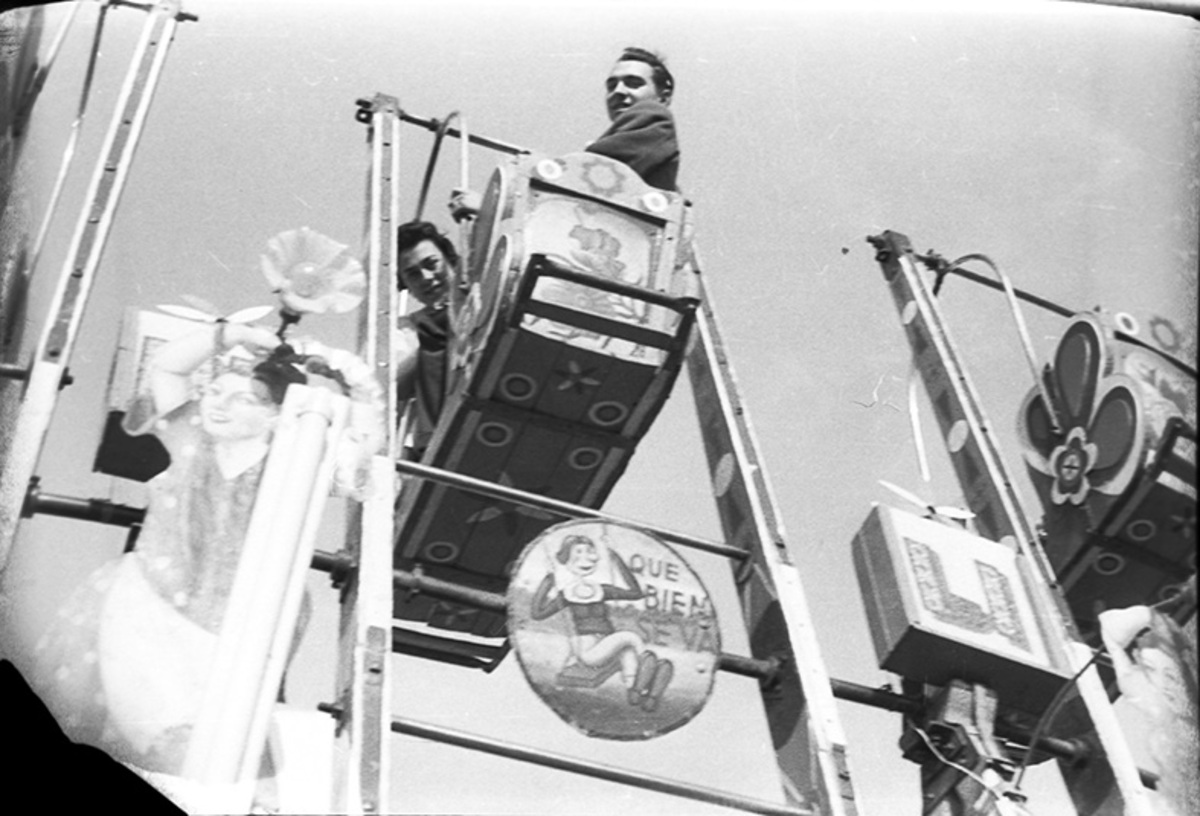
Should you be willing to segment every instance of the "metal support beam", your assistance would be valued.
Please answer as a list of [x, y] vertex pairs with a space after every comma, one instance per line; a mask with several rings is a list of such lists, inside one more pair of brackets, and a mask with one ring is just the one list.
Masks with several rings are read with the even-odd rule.
[[1027, 586], [1043, 636], [1055, 654], [1055, 661], [1077, 676], [1082, 698], [1057, 721], [1069, 722], [1074, 733], [1097, 731], [1103, 751], [1091, 757], [1090, 767], [1060, 765], [1067, 786], [1077, 804], [1096, 800], [1097, 780], [1106, 776], [1117, 783], [1112, 792], [1131, 816], [1152, 812], [1146, 791], [1120, 729], [1113, 724], [1116, 719], [1091, 660], [1091, 651], [1083, 644], [1053, 572], [1021, 506], [1017, 491], [1005, 468], [996, 439], [976, 391], [960, 358], [933, 294], [916, 265], [916, 257], [907, 236], [889, 230], [866, 239], [877, 250], [876, 259], [891, 292], [918, 369], [934, 408], [952, 463], [980, 535], [1008, 546], [1017, 554], [1017, 565]]
[[[781, 784], [790, 803], [813, 806], [829, 816], [851, 816], [857, 812], [846, 752], [846, 742], [798, 572], [789, 552], [778, 505], [767, 479], [766, 469], [719, 330], [711, 298], [705, 291], [700, 277], [702, 305], [697, 315], [695, 342], [688, 356], [688, 367], [716, 500], [725, 538], [751, 557], [733, 568], [754, 659], [782, 661], [778, 682], [771, 688], [764, 687], [762, 697], [777, 760]], [[698, 267], [694, 254], [689, 262]]]
[[409, 735], [488, 753], [495, 755], [658, 792], [738, 809], [748, 812], [781, 816], [816, 816], [812, 809], [773, 803], [701, 786], [688, 784], [649, 774], [581, 760], [559, 754], [479, 736], [456, 730], [404, 718], [392, 718], [391, 730], [396, 733]]
[[602, 511], [550, 498], [410, 461], [398, 460], [395, 464], [396, 470], [403, 474], [415, 476], [457, 488], [478, 495], [505, 500], [513, 503], [540, 509], [569, 518], [587, 518], [635, 527], [648, 532], [669, 542], [734, 559], [743, 560], [750, 556], [745, 550], [693, 536], [624, 519]]
[[56, 407], [58, 392], [74, 347], [118, 203], [180, 15], [180, 0], [163, 0], [150, 9], [116, 105], [116, 111], [105, 140], [59, 278], [43, 332], [31, 363], [12, 437], [13, 442], [0, 471], [0, 573], [5, 569], [15, 538], [28, 484], [34, 473]]
[[[393, 570], [393, 579], [397, 587], [495, 611], [505, 611], [507, 601], [503, 595], [467, 587], [401, 570]], [[829, 678], [833, 697], [850, 702], [909, 715], [919, 714], [925, 706], [923, 699], [836, 678]], [[770, 688], [778, 681], [781, 665], [778, 659], [762, 659], [726, 653], [720, 653], [718, 667], [722, 671], [756, 679]], [[1082, 762], [1093, 755], [1087, 744], [1080, 740], [1038, 736], [1035, 746], [1036, 750], [1072, 763]], [[996, 736], [1006, 741], [1027, 746], [1034, 735], [1029, 729], [1016, 726], [1001, 719], [993, 725]], [[312, 568], [328, 572], [353, 568], [345, 555], [316, 551]]]
[[[469, 143], [478, 145], [510, 155], [520, 155], [532, 153], [529, 149], [474, 134], [467, 134]], [[398, 116], [402, 122], [419, 126], [435, 132], [441, 127], [442, 122], [436, 119], [419, 117], [401, 111]], [[447, 128], [444, 134], [460, 139], [463, 135], [459, 129]]]
[[35, 476], [31, 481], [21, 515], [27, 519], [37, 514], [50, 515], [118, 526], [132, 527], [141, 524], [145, 516], [145, 509], [116, 503], [101, 499], [83, 499], [59, 495], [41, 493], [38, 477]]
[[920, 764], [923, 795], [922, 807], [925, 814], [970, 813], [979, 816], [1031, 816], [1024, 806], [1026, 798], [1012, 783], [1014, 763], [995, 737], [994, 729], [997, 701], [995, 693], [985, 686], [954, 680], [941, 689], [919, 715], [906, 718], [901, 744], [905, 758]]
[[389, 806], [391, 777], [390, 741], [386, 738], [385, 723], [391, 712], [390, 654], [393, 589], [390, 577], [394, 531], [393, 511], [397, 480], [390, 464], [398, 455], [402, 441], [397, 425], [398, 404], [394, 382], [394, 320], [401, 306], [396, 288], [396, 229], [400, 222], [398, 183], [400, 174], [399, 101], [393, 97], [378, 93], [373, 100], [360, 100], [354, 117], [368, 126], [370, 161], [367, 221], [368, 248], [367, 261], [368, 288], [358, 327], [359, 353], [375, 373], [385, 395], [385, 425], [387, 436], [380, 454], [373, 458], [371, 476], [374, 492], [362, 505], [350, 504], [346, 525], [346, 560], [356, 566], [334, 582], [342, 589], [336, 688], [342, 713], [337, 731], [338, 766], [335, 770], [334, 810], [355, 814], [385, 812]]

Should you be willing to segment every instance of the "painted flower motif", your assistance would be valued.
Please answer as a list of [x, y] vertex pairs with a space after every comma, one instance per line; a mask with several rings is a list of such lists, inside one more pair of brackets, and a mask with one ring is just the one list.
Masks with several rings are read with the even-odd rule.
[[306, 227], [277, 234], [268, 241], [267, 250], [260, 258], [260, 266], [264, 276], [281, 301], [285, 311], [297, 314], [345, 313], [357, 307], [365, 296], [366, 278], [361, 265], [350, 253], [348, 247]]
[[1076, 319], [1064, 333], [1046, 380], [1059, 430], [1055, 430], [1051, 412], [1036, 388], [1026, 398], [1019, 417], [1019, 429], [1026, 461], [1048, 507], [1082, 507], [1095, 523], [1103, 516], [1104, 507], [1123, 492], [1136, 474], [1145, 445], [1143, 412], [1135, 381], [1123, 374], [1110, 372], [1112, 367], [1100, 324], [1094, 316], [1086, 315]]
[[557, 391], [572, 391], [579, 394], [584, 393], [586, 389], [600, 386], [603, 382], [592, 375], [597, 371], [595, 367], [584, 369], [576, 360], [567, 360], [567, 370], [555, 369], [554, 373], [559, 376], [560, 380], [555, 387]]
[[624, 179], [617, 169], [617, 163], [604, 157], [597, 156], [582, 164], [582, 179], [588, 186], [592, 192], [608, 197], [615, 195], [624, 191]]

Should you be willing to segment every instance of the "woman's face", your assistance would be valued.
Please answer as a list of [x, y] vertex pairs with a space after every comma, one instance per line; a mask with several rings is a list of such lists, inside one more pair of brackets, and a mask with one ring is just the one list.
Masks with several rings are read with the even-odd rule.
[[235, 441], [263, 437], [271, 432], [279, 413], [279, 408], [269, 397], [266, 387], [248, 376], [229, 372], [221, 375], [208, 385], [200, 401], [200, 413], [203, 429], [212, 436], [222, 440]]
[[566, 566], [572, 572], [581, 576], [587, 576], [595, 571], [599, 558], [594, 546], [587, 544], [575, 544], [571, 548], [569, 557]]
[[411, 248], [400, 252], [398, 262], [401, 279], [405, 286], [419, 302], [426, 306], [436, 306], [445, 302], [448, 292], [450, 269], [445, 257], [433, 241], [427, 239], [421, 241]]

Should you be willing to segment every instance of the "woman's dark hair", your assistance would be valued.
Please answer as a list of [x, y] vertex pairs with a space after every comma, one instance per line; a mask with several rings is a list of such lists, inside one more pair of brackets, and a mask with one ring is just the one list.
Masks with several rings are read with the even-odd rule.
[[668, 99], [672, 96], [675, 82], [672, 75], [665, 65], [665, 58], [655, 52], [638, 47], [631, 46], [624, 49], [617, 61], [640, 61], [649, 64], [652, 69], [652, 77], [660, 93], [664, 98]]
[[576, 546], [587, 546], [596, 549], [595, 543], [589, 537], [578, 534], [574, 534], [566, 537], [562, 542], [556, 556], [557, 560], [564, 565], [569, 561], [572, 549]]
[[427, 240], [432, 242], [442, 254], [450, 267], [457, 268], [459, 261], [458, 254], [452, 241], [430, 222], [422, 221], [412, 221], [400, 225], [397, 229], [397, 289], [405, 289], [402, 277], [399, 273], [398, 259], [400, 254], [413, 248], [423, 241]]
[[289, 345], [281, 344], [266, 359], [254, 366], [250, 378], [261, 383], [267, 390], [271, 400], [277, 405], [281, 405], [288, 387], [293, 384], [307, 384], [307, 377], [293, 365], [285, 360], [289, 357], [294, 357], [295, 353]]

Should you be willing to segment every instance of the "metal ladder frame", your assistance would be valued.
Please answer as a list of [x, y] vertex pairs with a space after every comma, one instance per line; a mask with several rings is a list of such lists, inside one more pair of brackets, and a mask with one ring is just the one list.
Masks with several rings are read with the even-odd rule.
[[97, 162], [36, 350], [26, 370], [6, 370], [5, 375], [25, 381], [11, 443], [0, 469], [0, 573], [5, 571], [25, 501], [58, 401], [59, 391], [68, 381], [68, 366], [116, 210], [166, 57], [179, 21], [196, 19], [180, 11], [181, 0], [162, 0], [151, 7], [139, 6], [149, 12], [116, 103], [116, 109]]
[[1020, 503], [1013, 482], [1005, 468], [981, 402], [958, 355], [935, 298], [918, 269], [912, 247], [906, 236], [887, 230], [882, 235], [869, 238], [900, 315], [904, 330], [934, 409], [968, 507], [975, 515], [980, 536], [1009, 545], [1014, 550], [1048, 644], [1056, 645], [1069, 669], [1076, 675], [1083, 706], [1078, 713], [1097, 732], [1104, 755], [1090, 757], [1098, 765], [1089, 772], [1060, 762], [1064, 782], [1077, 802], [1097, 779], [1092, 775], [1099, 766], [1101, 775], [1112, 774], [1129, 816], [1140, 816], [1154, 812], [1144, 784], [1095, 666], [1091, 664], [1091, 652], [1079, 636], [1064, 597]]
[[[779, 512], [710, 302], [705, 300], [697, 314], [696, 335], [687, 356], [719, 512], [728, 544], [707, 545], [731, 558], [743, 615], [750, 632], [753, 655], [743, 673], [759, 677], [786, 805], [777, 805], [539, 752], [393, 717], [391, 729], [552, 766], [760, 812], [853, 816], [857, 813], [841, 724], [834, 702], [834, 694], [820, 654], [799, 573], [789, 553]], [[374, 100], [359, 100], [358, 120], [370, 126], [368, 137], [372, 144], [371, 220], [372, 252], [380, 251], [383, 231], [390, 230], [394, 242], [395, 212], [378, 206], [379, 190], [395, 183], [395, 124], [401, 121], [436, 129], [439, 123], [404, 114], [391, 96], [377, 95]], [[371, 744], [358, 746], [354, 763], [386, 769], [386, 745], [375, 741], [376, 730], [362, 731]], [[599, 511], [488, 486], [514, 497], [576, 517], [596, 517]], [[381, 538], [358, 547], [358, 576], [367, 563], [390, 562], [391, 542]], [[411, 476], [472, 482], [465, 477], [401, 461], [395, 467]], [[341, 702], [351, 698], [357, 685], [377, 679], [360, 668], [339, 685]], [[379, 778], [369, 790], [364, 779], [361, 789], [362, 800], [386, 805], [385, 781]], [[471, 134], [469, 141], [510, 154], [526, 153], [523, 149]], [[344, 718], [348, 712], [342, 703], [327, 708], [344, 719], [339, 728], [356, 731]], [[396, 575], [410, 586], [421, 581], [420, 576]], [[723, 668], [738, 672], [738, 659], [728, 658]], [[343, 598], [352, 608], [342, 616], [354, 618], [355, 598]], [[367, 548], [386, 544], [386, 552], [368, 555]], [[657, 530], [676, 542], [690, 537]], [[689, 262], [698, 267], [694, 249]]]

